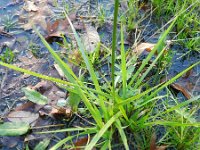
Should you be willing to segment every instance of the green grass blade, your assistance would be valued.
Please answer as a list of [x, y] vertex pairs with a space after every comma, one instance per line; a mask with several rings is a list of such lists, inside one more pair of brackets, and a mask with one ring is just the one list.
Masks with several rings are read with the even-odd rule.
[[0, 65], [3, 65], [1, 66], [7, 67], [16, 71], [22, 72], [26, 74], [30, 75], [46, 80], [51, 81], [57, 83], [59, 83], [65, 85], [73, 86], [74, 84], [71, 83], [60, 79], [44, 75], [31, 71], [21, 68], [18, 67], [14, 65], [5, 63], [0, 61]]
[[151, 64], [148, 68], [136, 82], [133, 88], [133, 89], [137, 89], [138, 87], [142, 82], [147, 75], [151, 70], [162, 55], [165, 50], [166, 49], [162, 49], [162, 50], [156, 58]]
[[87, 54], [86, 53], [84, 49], [84, 47], [83, 43], [82, 43], [80, 38], [75, 29], [73, 26], [72, 22], [71, 21], [65, 12], [64, 12], [67, 19], [69, 23], [74, 34], [74, 36], [77, 42], [78, 46], [83, 58], [89, 72], [96, 88], [96, 89], [100, 90], [100, 87], [95, 73], [92, 65]]
[[51, 47], [47, 42], [43, 36], [36, 30], [38, 29], [35, 29], [35, 31], [40, 38], [42, 42], [51, 54], [53, 57], [55, 61], [59, 66], [62, 70], [69, 81], [73, 83], [76, 83], [75, 80], [79, 81], [79, 80], [72, 70], [71, 69], [58, 55]]
[[[58, 147], [60, 147], [65, 144], [67, 144], [65, 143], [72, 140], [72, 139], [77, 137], [77, 135], [73, 135], [75, 136], [68, 136], [68, 137], [63, 139], [56, 144], [52, 147], [51, 146], [50, 150], [56, 150], [60, 148]], [[92, 131], [88, 131], [77, 134], [80, 135], [78, 136], [90, 134], [94, 133], [93, 129]]]
[[127, 83], [127, 76], [126, 61], [125, 52], [124, 43], [124, 39], [123, 26], [121, 22], [121, 64], [122, 78], [123, 92], [122, 96], [124, 99], [126, 94], [126, 90], [127, 88], [126, 89]]
[[85, 147], [85, 150], [92, 150], [92, 149], [96, 144], [99, 140], [104, 134], [108, 129], [118, 118], [121, 114], [121, 112], [119, 112], [116, 114], [111, 118], [110, 119], [100, 130], [93, 138], [91, 142]]
[[111, 76], [112, 80], [113, 92], [112, 90], [113, 94], [114, 96], [115, 94], [115, 85], [114, 87], [115, 83], [114, 85], [115, 81], [115, 66], [114, 68], [115, 62], [115, 53], [116, 49], [117, 35], [117, 22], [118, 14], [119, 0], [115, 0], [114, 13], [113, 29], [112, 40], [112, 53], [111, 58], [112, 56], [111, 71]]
[[171, 108], [170, 108], [163, 112], [161, 112], [157, 115], [161, 116], [159, 115], [164, 115], [165, 114], [173, 111], [177, 109], [187, 105], [193, 102], [198, 101], [200, 100], [200, 95], [198, 96], [196, 96], [192, 98], [177, 105]]
[[[188, 71], [194, 67], [200, 64], [200, 61], [196, 63], [189, 67], [183, 71], [181, 72], [177, 75], [168, 81], [164, 83], [162, 83], [153, 87], [154, 88], [151, 88], [145, 91], [140, 94], [134, 96], [127, 99], [122, 102], [121, 102], [118, 104], [117, 105], [119, 108], [119, 105], [123, 105], [128, 104], [128, 103], [138, 99], [142, 97], [143, 96], [144, 96], [150, 92], [151, 92], [153, 93], [147, 97], [149, 101], [150, 100], [151, 101], [150, 99], [154, 97], [157, 93], [165, 87], [169, 85], [179, 78]], [[145, 105], [147, 103], [145, 99], [145, 103], [144, 101]], [[155, 90], [156, 91], [152, 92], [153, 90]], [[156, 90], [154, 89], [156, 89], [158, 90]]]
[[147, 57], [147, 58], [142, 61], [142, 64], [137, 71], [133, 76], [131, 80], [128, 85], [128, 88], [133, 84], [135, 80], [139, 75], [144, 68], [148, 63], [149, 61], [157, 50], [158, 52], [158, 53], [163, 49], [164, 45], [164, 40], [165, 40], [167, 35], [170, 31], [175, 23], [178, 17], [179, 16], [176, 16], [173, 21], [168, 28], [163, 34], [158, 42], [152, 50]]
[[[75, 84], [71, 83], [64, 80], [61, 80], [61, 79], [48, 76], [41, 74], [31, 71], [21, 68], [18, 67], [14, 65], [5, 63], [0, 61], [0, 65], [2, 65], [3, 66], [14, 70], [17, 71], [30, 75], [37, 77], [41, 79], [47, 80], [53, 82], [58, 83], [56, 84], [61, 84], [67, 86], [65, 85], [72, 87], [78, 86]], [[102, 92], [98, 91], [95, 91], [97, 90], [93, 89], [83, 86], [79, 86], [81, 89], [86, 90], [99, 94], [108, 98], [111, 98], [111, 95], [108, 94], [101, 91]], [[66, 86], [65, 88], [67, 88]]]
[[186, 69], [181, 72], [171, 79], [163, 84], [163, 85], [153, 92], [148, 98], [149, 99], [151, 99], [153, 97], [161, 90], [165, 87], [171, 84], [183, 75], [194, 67], [200, 64], [200, 61], [197, 62]]
[[148, 123], [145, 123], [146, 126], [159, 125], [168, 126], [172, 126], [177, 127], [175, 126], [184, 127], [192, 126], [195, 127], [200, 127], [200, 123], [199, 122], [195, 123], [187, 123], [177, 122], [167, 121], [161, 120], [163, 121], [156, 121]]
[[115, 127], [116, 126], [118, 130], [124, 145], [125, 149], [128, 150], [129, 150], [129, 148], [127, 140], [126, 135], [121, 124], [120, 120], [118, 118], [115, 123]]
[[49, 131], [35, 132], [37, 134], [45, 134], [54, 133], [67, 132], [82, 131], [95, 131], [93, 132], [97, 131], [97, 128], [96, 127], [92, 127], [84, 128], [78, 127], [76, 128], [72, 128], [62, 129]]
[[119, 107], [121, 105], [125, 105], [136, 100], [137, 100], [142, 97], [146, 95], [156, 89], [164, 83], [161, 83], [161, 84], [154, 86], [154, 87], [147, 90], [141, 93], [126, 99], [127, 100], [124, 100], [116, 105], [116, 107]]
[[[84, 49], [84, 45], [82, 44], [81, 40], [76, 31], [71, 21], [65, 12], [64, 10], [64, 12], [66, 17], [70, 25], [73, 32], [78, 45], [79, 49], [81, 53], [87, 68], [89, 72], [94, 83], [95, 87], [97, 91], [101, 91], [101, 89], [99, 85], [99, 83], [97, 79], [96, 75], [94, 71], [94, 69], [89, 59], [89, 58]], [[108, 113], [107, 113], [105, 105], [104, 100], [100, 95], [99, 97], [99, 105], [101, 106], [101, 110], [102, 109], [105, 116], [106, 120], [109, 118], [108, 115]]]
[[[36, 30], [36, 32], [39, 36], [41, 39], [43, 43], [47, 48], [52, 55], [54, 59], [58, 64], [59, 66], [62, 70], [70, 82], [71, 82], [78, 85], [78, 84], [83, 85], [83, 84], [76, 76], [69, 66], [63, 61], [62, 60], [54, 51], [51, 47], [46, 41], [42, 35]], [[102, 119], [98, 117], [98, 114], [100, 114], [100, 111], [96, 112], [86, 96], [80, 87], [76, 86], [75, 88], [77, 92], [78, 92], [80, 97], [81, 97], [88, 109], [91, 113], [93, 117], [99, 126], [103, 126]], [[92, 70], [88, 70], [91, 71], [92, 71], [92, 77], [96, 79], [93, 80], [97, 81], [94, 71], [91, 66], [91, 64], [88, 60], [88, 58], [87, 56], [84, 60], [86, 61], [86, 64], [89, 64], [88, 68]], [[98, 88], [95, 88], [99, 91], [101, 91], [98, 83], [94, 82], [95, 86], [96, 84]], [[69, 19], [69, 23], [70, 22], [72, 26], [72, 24]], [[79, 44], [83, 44], [79, 41]], [[74, 31], [76, 30], [73, 27]], [[81, 40], [78, 38], [77, 38], [77, 39]], [[83, 53], [85, 54], [84, 51]], [[104, 107], [105, 109], [105, 106]]]

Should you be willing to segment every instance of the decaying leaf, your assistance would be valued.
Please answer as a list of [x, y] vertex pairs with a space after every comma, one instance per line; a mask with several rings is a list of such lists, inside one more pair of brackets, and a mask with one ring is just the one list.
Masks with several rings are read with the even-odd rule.
[[27, 102], [15, 108], [15, 111], [21, 111], [24, 110], [22, 111], [32, 109], [35, 105], [36, 104], [30, 101]]
[[58, 64], [54, 64], [55, 69], [57, 70], [59, 75], [60, 75], [60, 77], [64, 78], [65, 76], [64, 72], [62, 70], [59, 66]]
[[[188, 72], [181, 78], [177, 81], [176, 82], [171, 84], [170, 86], [171, 88], [176, 90], [180, 92], [188, 99], [189, 99], [193, 96], [191, 95], [195, 95], [195, 91], [196, 92], [200, 91], [200, 81], [198, 75], [192, 72], [192, 70], [191, 70]], [[164, 78], [160, 81], [162, 82], [170, 79], [171, 76]]]
[[17, 136], [22, 135], [28, 132], [29, 129], [30, 131], [30, 127], [28, 123], [20, 122], [5, 122], [7, 123], [0, 124], [0, 136]]
[[156, 44], [150, 43], [139, 43], [141, 44], [137, 45], [133, 51], [135, 54], [139, 56], [141, 54], [143, 54], [141, 53], [145, 51], [149, 52], [153, 49]]
[[154, 133], [151, 138], [150, 146], [150, 150], [164, 150], [169, 146], [165, 146], [163, 145], [164, 146], [160, 145], [162, 146], [157, 146], [156, 143], [156, 136]]
[[[83, 146], [86, 146], [89, 141], [90, 140], [88, 136], [84, 136], [86, 137], [78, 138], [74, 143], [75, 148], [71, 149], [74, 150], [79, 150], [83, 149]], [[94, 148], [92, 149], [94, 150]]]
[[41, 1], [37, 2], [37, 4], [31, 1], [27, 0], [26, 2], [25, 0], [24, 11], [25, 9], [28, 13], [28, 16], [23, 16], [24, 13], [21, 14], [21, 19], [19, 20], [24, 20], [22, 21], [27, 22], [22, 26], [25, 30], [29, 30], [32, 29], [33, 24], [34, 25], [42, 27], [42, 29], [46, 30], [47, 26], [46, 22], [46, 18], [52, 15], [53, 13], [54, 12], [50, 9], [46, 0], [45, 1]]
[[48, 114], [51, 115], [56, 118], [70, 118], [72, 116], [72, 112], [71, 108], [68, 107], [68, 108], [61, 107], [55, 106], [54, 105], [50, 113]]
[[9, 113], [7, 117], [8, 120], [12, 122], [24, 122], [29, 124], [37, 120], [39, 117], [38, 113], [32, 113], [28, 111], [13, 111]]
[[86, 26], [86, 33], [83, 34], [82, 38], [86, 51], [88, 51], [90, 53], [94, 52], [95, 49], [97, 45], [100, 41], [100, 39], [99, 35], [97, 31], [94, 27], [90, 26]]
[[[51, 42], [51, 39], [54, 37], [62, 37], [62, 35], [64, 35], [70, 32], [70, 28], [69, 23], [67, 20], [68, 19], [57, 19], [59, 20], [55, 20], [54, 22], [47, 21], [47, 36], [44, 38], [49, 42]], [[69, 17], [72, 22], [76, 20], [76, 14], [74, 13], [70, 14], [69, 13]]]
[[179, 91], [188, 99], [192, 98], [191, 97], [191, 94], [189, 93], [187, 89], [184, 88], [180, 85], [176, 83], [174, 83], [170, 85], [171, 87]]

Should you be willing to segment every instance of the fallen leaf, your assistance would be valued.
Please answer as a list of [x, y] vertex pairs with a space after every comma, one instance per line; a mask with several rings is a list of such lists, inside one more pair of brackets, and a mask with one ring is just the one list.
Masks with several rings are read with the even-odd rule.
[[23, 111], [21, 110], [25, 111], [23, 110], [28, 110], [34, 107], [35, 105], [33, 102], [29, 101], [25, 103], [20, 106], [16, 107], [15, 110], [16, 111]]
[[42, 95], [38, 92], [34, 90], [27, 87], [28, 88], [24, 88], [22, 89], [25, 93], [25, 97], [26, 95], [27, 99], [34, 103], [36, 103], [40, 105], [44, 105], [48, 103], [48, 98], [47, 97]]
[[[49, 20], [47, 23], [47, 36], [45, 36], [45, 38], [50, 44], [53, 41], [52, 38], [57, 37], [63, 37], [62, 35], [68, 34], [69, 33], [71, 28], [70, 29], [69, 23], [67, 19], [59, 19], [51, 23]], [[72, 22], [76, 20], [76, 14], [74, 13], [70, 14], [69, 13], [69, 17]], [[80, 28], [79, 26], [75, 26], [74, 25], [75, 29]]]
[[27, 11], [38, 11], [38, 7], [33, 3], [35, 2], [30, 1], [26, 1], [26, 4], [23, 8]]
[[53, 14], [53, 12], [49, 7], [47, 2], [46, 0], [44, 1], [38, 1], [37, 5], [30, 1], [25, 1], [24, 10], [29, 13], [28, 14], [27, 16], [23, 16], [24, 12], [23, 12], [19, 15], [21, 16], [20, 20], [24, 22], [21, 23], [25, 22], [23, 26], [22, 27], [26, 30], [31, 30], [33, 25], [41, 27], [44, 30], [46, 30], [47, 26], [46, 19]]
[[53, 106], [51, 112], [48, 114], [54, 116], [56, 118], [70, 118], [72, 116], [72, 112], [71, 108], [67, 108], [55, 106]]
[[74, 143], [75, 148], [71, 149], [74, 150], [79, 150], [84, 149], [82, 147], [87, 145], [87, 144], [89, 141], [89, 139], [87, 135], [86, 137], [78, 138]]
[[150, 43], [139, 43], [141, 44], [137, 45], [133, 51], [135, 54], [139, 56], [140, 55], [145, 51], [149, 52], [153, 49], [156, 44]]
[[0, 136], [17, 136], [22, 135], [26, 133], [30, 130], [30, 127], [28, 123], [20, 122], [5, 122], [7, 123], [0, 124]]
[[168, 146], [163, 145], [159, 146], [156, 145], [156, 136], [154, 133], [151, 138], [150, 145], [150, 150], [165, 150]]
[[[194, 95], [200, 93], [197, 91], [200, 91], [200, 86], [199, 86], [200, 84], [199, 75], [194, 72], [195, 71], [190, 70], [177, 81], [176, 82], [171, 84], [170, 86], [171, 88], [180, 92], [188, 99], [189, 99]], [[169, 77], [164, 77], [166, 78], [161, 79], [161, 82], [164, 82], [170, 79], [171, 78], [170, 74]]]
[[192, 98], [191, 97], [191, 94], [189, 93], [187, 89], [186, 89], [180, 85], [176, 83], [174, 83], [170, 85], [173, 89], [175, 89], [179, 91], [188, 99]]
[[83, 34], [82, 38], [85, 48], [85, 50], [89, 53], [95, 52], [94, 51], [97, 45], [100, 41], [100, 38], [98, 33], [96, 29], [92, 26], [86, 26], [85, 29], [86, 29], [86, 33]]
[[62, 70], [59, 66], [58, 64], [54, 64], [54, 66], [60, 76], [60, 77], [64, 78], [65, 76], [64, 72]]
[[37, 120], [39, 117], [40, 116], [36, 113], [32, 113], [27, 111], [13, 111], [9, 113], [7, 117], [8, 120], [12, 122], [24, 122], [30, 124]]

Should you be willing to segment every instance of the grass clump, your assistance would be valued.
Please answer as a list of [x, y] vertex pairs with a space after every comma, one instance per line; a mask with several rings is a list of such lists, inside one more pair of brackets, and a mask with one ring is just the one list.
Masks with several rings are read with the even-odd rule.
[[[167, 131], [160, 142], [162, 145], [162, 143], [171, 145], [173, 142], [167, 144], [166, 137], [172, 138], [171, 141], [180, 141], [176, 148], [181, 148], [188, 145], [182, 145], [187, 136], [185, 135], [190, 128], [197, 129], [200, 125], [199, 123], [188, 118], [188, 112], [182, 112], [184, 111], [183, 107], [187, 108], [188, 105], [199, 100], [199, 96], [193, 98], [185, 102], [177, 103], [171, 107], [165, 107], [155, 115], [155, 108], [158, 101], [167, 97], [167, 95], [160, 95], [160, 91], [164, 89], [169, 85], [175, 81], [185, 73], [200, 63], [200, 61], [194, 64], [167, 81], [153, 86], [148, 83], [143, 82], [153, 68], [161, 59], [164, 54], [165, 42], [166, 37], [178, 20], [180, 15], [176, 14], [168, 28], [164, 32], [156, 45], [134, 73], [128, 78], [127, 56], [129, 54], [125, 51], [124, 44], [124, 35], [123, 31], [124, 25], [121, 23], [121, 39], [120, 60], [116, 63], [117, 24], [119, 0], [115, 0], [115, 5], [113, 27], [113, 34], [111, 56], [111, 82], [106, 82], [107, 89], [103, 88], [100, 83], [96, 74], [95, 69], [91, 60], [84, 48], [83, 44], [66, 13], [64, 13], [69, 22], [78, 45], [79, 51], [85, 64], [87, 70], [93, 83], [86, 83], [72, 71], [72, 70], [59, 56], [51, 47], [40, 33], [36, 30], [43, 43], [49, 51], [56, 62], [64, 73], [68, 81], [63, 80], [43, 75], [2, 62], [0, 62], [0, 65], [47, 80], [54, 82], [62, 86], [68, 91], [79, 98], [70, 100], [72, 104], [78, 107], [79, 101], [78, 99], [82, 100], [85, 106], [85, 110], [90, 113], [90, 118], [93, 122], [90, 126], [86, 127], [68, 128], [67, 129], [44, 132], [42, 133], [71, 132], [78, 131], [77, 135], [69, 136], [59, 142], [50, 149], [52, 150], [57, 149], [77, 136], [88, 135], [88, 144], [83, 147], [87, 150], [90, 150], [95, 147], [102, 149], [110, 149], [123, 146], [127, 150], [133, 147], [140, 149], [150, 149], [151, 137], [154, 132], [153, 126], [165, 126]], [[115, 67], [118, 65], [120, 69], [118, 72], [121, 82], [118, 82], [116, 74], [118, 74]], [[151, 59], [156, 52], [158, 54], [151, 64], [147, 67]], [[173, 130], [176, 132], [178, 136], [171, 136]], [[191, 141], [197, 141], [194, 137]], [[87, 86], [92, 84], [92, 88]], [[146, 86], [146, 90], [142, 88]], [[118, 141], [119, 145], [115, 145]]]

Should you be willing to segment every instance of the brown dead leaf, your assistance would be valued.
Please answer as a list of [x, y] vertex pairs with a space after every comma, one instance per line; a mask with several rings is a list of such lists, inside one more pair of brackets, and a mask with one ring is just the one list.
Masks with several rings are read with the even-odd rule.
[[[86, 137], [78, 138], [74, 143], [75, 148], [71, 149], [72, 150], [82, 150], [83, 148], [82, 147], [87, 145], [87, 144], [90, 140], [88, 136], [84, 136]], [[92, 149], [94, 150], [94, 148]]]
[[141, 44], [137, 45], [133, 51], [137, 56], [141, 55], [144, 51], [150, 52], [154, 47], [156, 44], [150, 43], [139, 43]]
[[27, 102], [15, 108], [15, 111], [22, 111], [23, 109], [23, 111], [32, 109], [35, 105], [36, 104], [30, 101]]
[[[51, 23], [49, 20], [47, 23], [47, 36], [45, 38], [47, 41], [51, 43], [53, 37], [62, 37], [62, 35], [64, 35], [68, 33], [69, 33], [71, 28], [70, 29], [69, 23], [67, 19], [58, 19], [60, 20], [56, 20], [56, 21]], [[72, 22], [76, 20], [76, 15], [77, 14], [73, 13], [69, 15], [69, 17]], [[75, 29], [80, 28], [75, 26], [74, 25]]]
[[56, 118], [66, 118], [67, 119], [71, 117], [72, 116], [72, 112], [71, 108], [67, 108], [55, 106], [53, 106], [51, 112], [48, 114], [51, 115]]
[[[41, 73], [40, 71], [45, 71], [41, 69], [43, 68], [42, 67], [45, 65], [46, 61], [45, 59], [39, 59], [35, 57], [32, 53], [32, 52], [29, 51], [26, 56], [18, 56], [18, 58], [17, 59], [21, 62], [17, 62], [15, 65], [19, 67], [33, 71], [35, 71]], [[22, 78], [26, 78], [30, 76], [31, 75], [26, 74], [22, 76]]]
[[88, 51], [90, 53], [94, 52], [95, 49], [97, 45], [100, 41], [100, 39], [99, 35], [97, 31], [94, 27], [90, 26], [86, 26], [85, 29], [86, 29], [86, 33], [83, 34], [82, 38], [86, 51]]
[[191, 96], [187, 89], [186, 89], [180, 85], [176, 83], [174, 83], [170, 85], [173, 89], [175, 89], [179, 91], [188, 99], [192, 98], [191, 97]]
[[157, 146], [156, 143], [156, 136], [154, 133], [151, 138], [150, 146], [150, 150], [164, 150], [169, 146], [160, 145], [162, 146]]
[[[190, 99], [193, 95], [194, 93], [195, 95], [195, 92], [198, 94], [200, 90], [200, 80], [199, 75], [194, 72], [195, 71], [190, 70], [177, 81], [176, 82], [171, 84], [170, 87], [173, 87], [171, 88], [180, 92], [188, 99]], [[161, 82], [165, 82], [171, 78], [171, 76], [161, 79]]]

